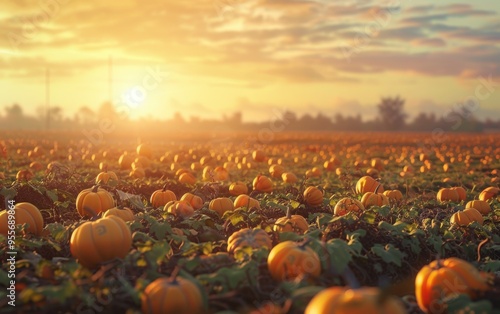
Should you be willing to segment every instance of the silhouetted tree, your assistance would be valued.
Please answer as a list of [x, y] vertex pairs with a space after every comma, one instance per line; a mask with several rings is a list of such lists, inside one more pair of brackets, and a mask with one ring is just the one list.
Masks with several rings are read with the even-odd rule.
[[89, 107], [85, 106], [82, 107], [78, 109], [77, 115], [78, 119], [82, 124], [87, 125], [94, 122], [95, 118], [95, 113]]
[[381, 124], [382, 122], [382, 128], [390, 130], [396, 130], [400, 129], [404, 126], [407, 115], [404, 111], [404, 107], [405, 101], [398, 96], [394, 98], [386, 97], [382, 98], [380, 103], [377, 105], [379, 113]]
[[16, 103], [9, 107], [7, 107], [5, 108], [6, 112], [6, 118], [9, 119], [15, 120], [22, 119], [24, 116], [23, 110], [21, 106], [18, 104]]
[[98, 111], [98, 115], [99, 119], [108, 119], [115, 120], [116, 116], [117, 118], [117, 113], [115, 109], [115, 108], [111, 102], [104, 102], [100, 107]]

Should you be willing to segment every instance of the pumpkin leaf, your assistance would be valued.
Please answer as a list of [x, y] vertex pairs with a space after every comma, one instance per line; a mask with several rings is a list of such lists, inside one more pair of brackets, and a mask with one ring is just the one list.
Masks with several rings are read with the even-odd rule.
[[391, 263], [396, 265], [401, 268], [403, 258], [407, 255], [391, 244], [387, 244], [384, 248], [384, 246], [380, 244], [376, 244], [371, 248], [371, 252], [380, 257], [383, 261], [387, 263]]
[[345, 241], [338, 239], [332, 239], [326, 243], [326, 247], [330, 258], [332, 271], [336, 274], [340, 274], [344, 273], [349, 263], [352, 261], [351, 248]]
[[11, 188], [3, 187], [0, 190], [0, 195], [5, 196], [3, 197], [7, 200], [10, 200], [14, 198], [17, 194], [17, 190], [15, 188]]

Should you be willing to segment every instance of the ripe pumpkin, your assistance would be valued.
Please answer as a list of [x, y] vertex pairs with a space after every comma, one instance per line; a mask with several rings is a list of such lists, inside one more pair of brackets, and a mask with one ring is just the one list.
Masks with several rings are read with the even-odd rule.
[[35, 172], [37, 172], [43, 169], [44, 167], [40, 162], [34, 161], [30, 163], [29, 168]]
[[259, 201], [245, 194], [240, 194], [234, 201], [234, 209], [242, 207], [249, 209], [254, 208], [261, 209]]
[[145, 170], [142, 168], [134, 168], [136, 169], [132, 169], [129, 174], [129, 177], [137, 179], [141, 179], [145, 177]]
[[382, 185], [377, 181], [371, 177], [369, 176], [363, 176], [357, 181], [356, 188], [356, 193], [359, 194], [363, 195], [367, 192], [375, 192], [376, 189], [379, 193], [383, 193], [384, 189]]
[[359, 201], [355, 199], [346, 197], [338, 201], [334, 208], [334, 214], [337, 216], [342, 216], [347, 214], [348, 212], [353, 211], [355, 212], [364, 211], [365, 209], [364, 205]]
[[303, 193], [304, 201], [309, 205], [314, 206], [318, 206], [322, 204], [323, 204], [323, 192], [317, 188], [313, 186], [310, 186], [305, 189]]
[[365, 208], [369, 208], [372, 206], [379, 206], [390, 205], [389, 199], [388, 199], [386, 195], [377, 193], [369, 192], [368, 192], [363, 195], [361, 202]]
[[119, 165], [122, 170], [126, 170], [131, 168], [131, 165], [134, 160], [133, 157], [132, 157], [126, 153], [124, 153], [119, 157], [118, 162]]
[[253, 180], [253, 187], [256, 191], [268, 193], [273, 191], [273, 184], [271, 180], [267, 176], [259, 175]]
[[391, 200], [398, 202], [398, 201], [402, 200], [403, 196], [403, 194], [398, 190], [387, 190], [382, 193], [386, 196], [387, 196], [388, 199]]
[[399, 314], [405, 314], [406, 310], [404, 304], [396, 297], [392, 296], [382, 299], [380, 296], [382, 292], [379, 288], [373, 287], [364, 287], [357, 289], [351, 289], [344, 287], [331, 287], [322, 291], [315, 296], [313, 298], [306, 307], [305, 314], [333, 313], [338, 314], [366, 314], [370, 313]]
[[500, 189], [495, 187], [487, 187], [481, 192], [478, 198], [480, 199], [478, 200], [488, 201], [496, 197], [500, 194]]
[[421, 310], [427, 313], [443, 313], [445, 310], [443, 300], [446, 296], [453, 294], [466, 294], [473, 298], [476, 291], [485, 291], [490, 289], [489, 278], [481, 274], [473, 265], [461, 259], [452, 257], [444, 260], [436, 260], [425, 266], [418, 273], [415, 280], [415, 293], [418, 304]]
[[246, 184], [240, 181], [232, 183], [231, 184], [229, 187], [229, 193], [233, 196], [237, 196], [243, 194], [247, 194], [248, 192], [248, 188]]
[[203, 295], [198, 285], [191, 281], [180, 277], [172, 278], [159, 278], [149, 284], [145, 289], [141, 297], [142, 313], [149, 314], [195, 314], [204, 312], [204, 306]]
[[228, 198], [222, 197], [221, 198], [217, 198], [212, 200], [209, 204], [209, 209], [214, 211], [218, 213], [220, 217], [222, 217], [226, 211], [230, 211], [234, 210], [234, 205], [232, 200]]
[[450, 223], [452, 224], [456, 224], [460, 226], [466, 226], [475, 221], [476, 221], [481, 225], [483, 225], [484, 220], [482, 215], [479, 211], [474, 208], [466, 208], [462, 211], [460, 211], [453, 214], [450, 218]]
[[456, 191], [458, 195], [459, 199], [459, 201], [465, 201], [466, 199], [466, 190], [462, 187], [452, 187], [451, 189]]
[[252, 157], [255, 162], [264, 162], [266, 158], [266, 154], [262, 151], [260, 150], [256, 150], [252, 152]]
[[137, 146], [136, 151], [139, 156], [143, 156], [147, 158], [152, 158], [152, 150], [150, 145], [144, 143]]
[[269, 169], [269, 174], [270, 172], [271, 177], [276, 178], [281, 178], [281, 177], [284, 172], [284, 168], [282, 165], [276, 164], [272, 164]]
[[314, 277], [318, 277], [321, 273], [321, 263], [318, 254], [304, 243], [299, 243], [292, 241], [284, 241], [275, 246], [270, 252], [268, 258], [268, 269], [273, 279], [280, 281], [292, 280], [301, 275], [306, 275]]
[[198, 210], [202, 208], [204, 203], [202, 198], [199, 196], [195, 195], [191, 193], [185, 193], [181, 198], [180, 200], [182, 201], [186, 201], [192, 206], [194, 210]]
[[383, 160], [380, 158], [373, 158], [370, 163], [372, 168], [374, 168], [379, 171], [385, 170], [384, 169], [385, 165]]
[[282, 177], [283, 182], [292, 184], [297, 182], [298, 180], [298, 179], [294, 173], [290, 172], [286, 172], [284, 173], [283, 173], [281, 177]]
[[108, 209], [105, 213], [104, 211], [103, 217], [113, 216], [113, 215], [121, 218], [125, 221], [133, 221], [135, 220], [135, 216], [133, 212], [130, 208], [124, 207], [115, 207], [110, 209]]
[[186, 201], [172, 201], [166, 204], [165, 203], [164, 209], [165, 211], [184, 218], [188, 218], [194, 214], [194, 208]]
[[272, 248], [272, 241], [269, 235], [262, 229], [256, 229], [244, 228], [234, 233], [228, 238], [227, 245], [227, 251], [231, 253], [236, 251], [238, 249], [243, 247], [248, 246], [254, 249], [262, 247]]
[[437, 194], [437, 200], [441, 202], [441, 203], [446, 202], [459, 202], [460, 198], [458, 191], [451, 188], [443, 188], [439, 190]]
[[483, 215], [487, 215], [491, 210], [490, 204], [486, 201], [476, 200], [471, 200], [473, 201], [469, 201], [465, 206], [465, 208], [473, 208], [477, 210]]
[[[14, 205], [14, 221], [16, 225], [21, 225], [26, 224], [30, 225], [24, 230], [35, 235], [40, 236], [44, 226], [44, 222], [43, 217], [40, 212], [38, 208], [34, 205], [30, 203], [26, 202], [21, 202]], [[4, 210], [0, 212], [0, 234], [8, 236], [9, 227], [8, 210]]]
[[103, 171], [105, 172], [100, 172], [97, 176], [95, 180], [95, 183], [98, 184], [102, 183], [103, 184], [107, 184], [111, 181], [118, 182], [118, 178], [115, 172], [111, 171]]
[[22, 169], [24, 170], [19, 170], [16, 175], [16, 180], [19, 181], [28, 181], [32, 179], [34, 175], [33, 174], [30, 170], [26, 169]]
[[215, 168], [214, 168], [212, 173], [213, 175], [213, 179], [216, 181], [227, 181], [229, 178], [229, 173], [227, 169], [223, 167], [219, 166]]
[[132, 239], [130, 229], [123, 219], [113, 215], [93, 221], [85, 222], [74, 230], [71, 236], [70, 243], [70, 250], [73, 256], [78, 259], [79, 263], [88, 268], [95, 268], [98, 264], [118, 258], [124, 258], [128, 253], [131, 247]]
[[179, 176], [178, 182], [184, 184], [191, 185], [195, 185], [197, 180], [196, 179], [196, 178], [192, 173], [188, 172], [184, 172], [183, 174], [182, 172]]
[[99, 185], [95, 185], [93, 188], [85, 189], [78, 194], [76, 201], [76, 208], [81, 217], [92, 217], [111, 208], [115, 207], [115, 202], [111, 194], [104, 189], [99, 187]]
[[173, 191], [167, 190], [165, 186], [163, 189], [160, 189], [153, 192], [150, 198], [150, 202], [152, 206], [156, 208], [164, 205], [171, 201], [177, 201], [177, 198]]
[[299, 234], [303, 234], [309, 229], [309, 225], [307, 221], [303, 216], [299, 215], [292, 215], [289, 207], [287, 210], [286, 216], [277, 219], [274, 225], [273, 230], [279, 232], [294, 232]]

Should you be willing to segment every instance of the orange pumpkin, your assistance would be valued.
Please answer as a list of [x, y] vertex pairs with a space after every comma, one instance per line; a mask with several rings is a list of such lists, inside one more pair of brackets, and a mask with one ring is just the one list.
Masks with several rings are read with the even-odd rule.
[[40, 162], [34, 161], [29, 165], [29, 166], [31, 170], [35, 171], [36, 172], [37, 172], [43, 169], [44, 168], [42, 164]]
[[164, 205], [171, 201], [175, 201], [178, 199], [177, 198], [173, 191], [167, 190], [165, 186], [163, 189], [160, 189], [153, 192], [150, 198], [150, 202], [154, 208], [156, 208]]
[[145, 170], [142, 168], [134, 168], [136, 169], [132, 169], [129, 174], [129, 177], [136, 179], [140, 179], [145, 178]]
[[234, 201], [234, 209], [239, 208], [241, 207], [249, 209], [254, 208], [261, 209], [259, 201], [245, 194], [240, 194]]
[[98, 264], [118, 258], [124, 258], [128, 253], [131, 247], [132, 239], [130, 229], [123, 219], [113, 215], [93, 221], [85, 222], [74, 230], [71, 236], [70, 243], [70, 250], [73, 257], [77, 258], [79, 263], [88, 268], [95, 268]]
[[228, 238], [227, 245], [227, 251], [231, 253], [236, 251], [237, 249], [242, 248], [247, 246], [254, 249], [262, 247], [272, 248], [272, 241], [269, 235], [262, 229], [256, 229], [244, 228], [234, 233]]
[[133, 221], [135, 220], [135, 216], [133, 212], [130, 208], [124, 207], [115, 207], [110, 209], [108, 209], [105, 213], [104, 211], [103, 217], [113, 216], [113, 215], [121, 218], [125, 221]]
[[321, 273], [321, 263], [318, 254], [304, 243], [299, 243], [292, 241], [285, 241], [276, 245], [270, 252], [268, 258], [268, 269], [273, 279], [280, 281], [292, 280], [301, 275], [305, 275], [314, 277], [318, 277]]
[[309, 205], [314, 206], [318, 206], [322, 204], [323, 204], [323, 192], [317, 188], [313, 186], [310, 186], [305, 189], [303, 193], [304, 201]]
[[273, 184], [271, 180], [267, 176], [259, 175], [253, 180], [253, 187], [256, 191], [268, 193], [273, 191]]
[[246, 184], [240, 181], [232, 183], [231, 184], [229, 187], [229, 193], [233, 196], [237, 196], [243, 194], [247, 194], [248, 192], [248, 188]]
[[118, 182], [118, 178], [115, 172], [110, 171], [106, 171], [104, 172], [100, 172], [97, 176], [95, 180], [95, 183], [98, 184], [108, 184], [108, 182]]
[[363, 195], [367, 192], [375, 192], [376, 189], [379, 193], [383, 193], [384, 189], [382, 185], [377, 181], [371, 177], [369, 176], [363, 176], [357, 181], [356, 188], [356, 193], [359, 194]]
[[188, 172], [184, 172], [179, 175], [179, 177], [178, 181], [183, 184], [191, 185], [195, 185], [196, 183], [196, 178], [192, 173]]
[[294, 232], [299, 234], [303, 234], [309, 229], [309, 225], [307, 221], [303, 216], [299, 215], [292, 215], [289, 207], [287, 210], [286, 216], [277, 219], [274, 225], [273, 230], [279, 232]]
[[338, 314], [367, 314], [371, 313], [398, 314], [405, 314], [406, 310], [404, 305], [398, 297], [389, 296], [385, 298], [381, 298], [382, 291], [378, 288], [374, 287], [364, 287], [357, 289], [351, 289], [344, 287], [331, 287], [320, 292], [310, 301], [305, 310], [305, 314], [333, 313]]
[[192, 206], [194, 210], [198, 210], [202, 208], [204, 203], [201, 197], [193, 194], [191, 193], [185, 193], [181, 198], [180, 200], [182, 201], [186, 201]]
[[165, 203], [164, 209], [165, 211], [184, 218], [188, 218], [194, 214], [194, 208], [186, 201], [172, 201], [166, 204]]
[[466, 208], [462, 211], [460, 211], [453, 214], [450, 218], [450, 223], [452, 224], [456, 224], [460, 226], [466, 226], [475, 221], [482, 225], [484, 221], [483, 217], [479, 211], [473, 208]]
[[282, 177], [283, 182], [292, 184], [297, 182], [298, 180], [298, 179], [294, 173], [290, 172], [286, 172], [284, 173], [283, 173], [281, 177]]
[[364, 205], [359, 201], [355, 199], [346, 197], [338, 201], [334, 208], [334, 214], [337, 216], [341, 216], [345, 215], [349, 212], [352, 211], [357, 212], [364, 211], [365, 209]]
[[32, 179], [34, 175], [33, 174], [30, 170], [26, 169], [22, 170], [19, 170], [16, 175], [16, 180], [19, 181], [28, 181]]
[[466, 199], [466, 190], [462, 187], [452, 187], [451, 189], [456, 191], [458, 195], [459, 199], [459, 201], [465, 201]]
[[478, 198], [480, 199], [478, 200], [488, 201], [496, 197], [500, 194], [500, 189], [495, 187], [487, 187], [481, 192]]
[[223, 167], [219, 166], [214, 169], [213, 170], [212, 175], [213, 173], [213, 179], [216, 181], [227, 181], [229, 178], [229, 173], [227, 169]]
[[491, 210], [490, 204], [486, 201], [476, 200], [471, 200], [473, 201], [469, 201], [465, 206], [465, 208], [473, 208], [477, 210], [483, 215], [488, 215]]
[[194, 314], [203, 313], [205, 306], [202, 292], [197, 284], [187, 279], [178, 277], [176, 278], [159, 278], [149, 284], [145, 289], [141, 297], [142, 313], [147, 314]]
[[421, 310], [427, 313], [442, 313], [446, 310], [443, 301], [444, 298], [452, 294], [466, 294], [473, 298], [476, 291], [485, 291], [490, 289], [489, 278], [482, 275], [474, 266], [467, 262], [458, 258], [450, 258], [443, 260], [436, 260], [425, 266], [419, 272], [415, 280], [415, 293], [418, 304]]
[[111, 194], [104, 189], [99, 187], [99, 185], [95, 185], [93, 188], [85, 189], [79, 193], [76, 199], [76, 208], [81, 217], [92, 217], [111, 208], [115, 207], [115, 202]]
[[282, 165], [276, 164], [272, 164], [269, 169], [269, 174], [270, 172], [271, 177], [276, 178], [281, 178], [281, 177], [284, 172], [284, 168]]
[[372, 206], [379, 206], [390, 205], [389, 199], [388, 199], [386, 195], [377, 193], [369, 192], [368, 192], [363, 195], [361, 202], [365, 208], [369, 208]]
[[388, 199], [391, 200], [398, 202], [401, 200], [402, 200], [403, 196], [401, 192], [402, 191], [396, 190], [387, 190], [382, 193], [386, 196], [387, 196]]
[[439, 190], [437, 194], [437, 200], [443, 203], [444, 202], [459, 202], [460, 198], [458, 191], [451, 188], [443, 188]]
[[230, 211], [234, 210], [234, 205], [232, 200], [228, 198], [220, 197], [222, 198], [217, 198], [212, 200], [209, 204], [209, 209], [215, 211], [219, 214], [220, 217], [222, 217], [226, 211]]
[[152, 147], [147, 144], [144, 143], [137, 146], [136, 151], [139, 156], [143, 156], [147, 158], [152, 158]]
[[[35, 235], [40, 236], [42, 231], [44, 227], [44, 222], [43, 217], [40, 212], [38, 208], [32, 204], [27, 202], [22, 202], [14, 205], [13, 209], [8, 210], [4, 210], [0, 212], [0, 234], [7, 236], [9, 230], [14, 230], [15, 226], [18, 225], [28, 224], [28, 227], [24, 230]], [[14, 214], [14, 218], [12, 221], [8, 216]], [[16, 223], [13, 225], [8, 223], [10, 222]]]
[[260, 150], [256, 150], [252, 152], [252, 157], [255, 162], [264, 162], [266, 158], [266, 154], [262, 151]]
[[372, 168], [374, 168], [379, 171], [385, 170], [384, 169], [385, 165], [383, 160], [380, 158], [373, 158], [370, 163]]

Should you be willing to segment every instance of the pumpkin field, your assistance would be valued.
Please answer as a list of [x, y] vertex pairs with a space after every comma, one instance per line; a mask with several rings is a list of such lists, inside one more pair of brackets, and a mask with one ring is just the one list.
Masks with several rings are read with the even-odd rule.
[[5, 132], [0, 142], [0, 199], [3, 210], [0, 214], [0, 313], [250, 313], [254, 314], [287, 313], [500, 313], [500, 134], [447, 134], [438, 138], [430, 133], [278, 133], [265, 143], [259, 142], [254, 134], [233, 133], [212, 137], [207, 134], [178, 135], [136, 138], [116, 137], [94, 145], [74, 134], [25, 132]]

